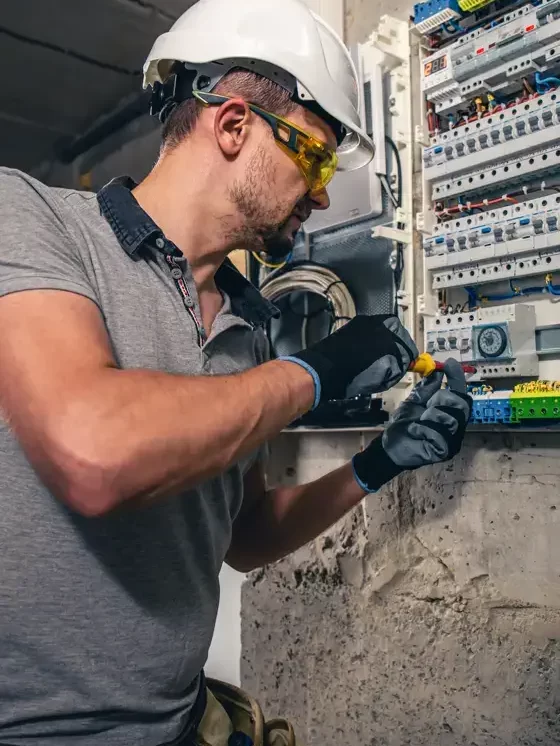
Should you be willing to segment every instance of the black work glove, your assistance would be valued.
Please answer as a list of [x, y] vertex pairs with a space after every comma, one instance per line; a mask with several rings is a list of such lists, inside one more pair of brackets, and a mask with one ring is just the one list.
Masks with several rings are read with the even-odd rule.
[[[450, 359], [445, 364], [443, 372], [435, 372], [421, 381], [396, 411], [382, 436], [373, 441], [363, 452], [357, 454], [353, 459], [354, 474], [361, 487], [368, 492], [374, 492], [403, 471], [414, 470], [422, 466], [451, 460], [460, 450], [472, 409], [472, 398], [466, 393], [467, 389], [465, 375], [459, 363]], [[447, 378], [448, 389], [441, 389], [444, 373]]]
[[396, 316], [384, 315], [365, 316], [360, 315], [351, 320], [340, 329], [319, 342], [294, 355], [278, 358], [300, 364], [311, 374], [315, 383], [315, 396], [314, 409], [319, 403], [334, 399], [343, 399], [365, 394], [372, 394], [385, 391], [399, 382], [419, 353], [411, 337]]

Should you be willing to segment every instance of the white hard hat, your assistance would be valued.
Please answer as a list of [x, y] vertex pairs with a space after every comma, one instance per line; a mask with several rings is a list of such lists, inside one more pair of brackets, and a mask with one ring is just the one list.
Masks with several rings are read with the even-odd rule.
[[144, 86], [158, 87], [167, 83], [177, 62], [193, 72], [192, 87], [211, 91], [233, 67], [242, 67], [265, 76], [286, 88], [297, 102], [335, 121], [345, 136], [338, 148], [339, 170], [353, 170], [370, 163], [375, 147], [360, 122], [361, 92], [355, 67], [348, 51], [338, 35], [300, 0], [199, 0], [178, 19], [169, 31], [156, 39], [144, 66]]

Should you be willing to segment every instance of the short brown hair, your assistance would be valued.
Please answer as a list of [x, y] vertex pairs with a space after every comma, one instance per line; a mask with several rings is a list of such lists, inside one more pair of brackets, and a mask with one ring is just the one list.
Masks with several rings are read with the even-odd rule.
[[[212, 92], [223, 95], [233, 95], [238, 96], [270, 112], [284, 117], [295, 111], [299, 107], [291, 98], [290, 93], [280, 85], [264, 77], [241, 68], [234, 68], [222, 79]], [[179, 143], [193, 131], [202, 108], [202, 104], [195, 99], [190, 99], [181, 103], [172, 113], [164, 125], [162, 135], [162, 147], [167, 150], [175, 148]]]

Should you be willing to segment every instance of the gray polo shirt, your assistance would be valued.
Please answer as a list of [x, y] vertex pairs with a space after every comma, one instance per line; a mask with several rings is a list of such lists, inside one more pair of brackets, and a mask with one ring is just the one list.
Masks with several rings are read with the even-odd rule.
[[[214, 626], [219, 597], [218, 575], [230, 542], [233, 523], [243, 500], [242, 479], [255, 457], [246, 459], [211, 481], [161, 504], [94, 519], [83, 518], [62, 505], [40, 482], [7, 425], [0, 417], [0, 743], [22, 746], [99, 746], [152, 746], [182, 742], [197, 693]], [[89, 298], [101, 310], [117, 361], [122, 368], [144, 368], [186, 375], [237, 373], [267, 360], [267, 345], [263, 327], [276, 310], [227, 262], [216, 276], [225, 301], [208, 340], [203, 337], [195, 285], [184, 257], [133, 199], [130, 179], [115, 180], [98, 194], [49, 188], [16, 170], [0, 169], [0, 295], [40, 288], [66, 290]], [[176, 416], [188, 419], [188, 412], [178, 411]]]

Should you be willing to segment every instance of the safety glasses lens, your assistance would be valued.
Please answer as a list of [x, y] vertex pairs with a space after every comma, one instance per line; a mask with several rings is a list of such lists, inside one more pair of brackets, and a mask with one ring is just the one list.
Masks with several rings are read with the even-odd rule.
[[299, 162], [310, 187], [311, 191], [319, 191], [327, 186], [332, 179], [336, 171], [338, 161], [336, 153], [322, 144], [306, 138], [300, 137]]

